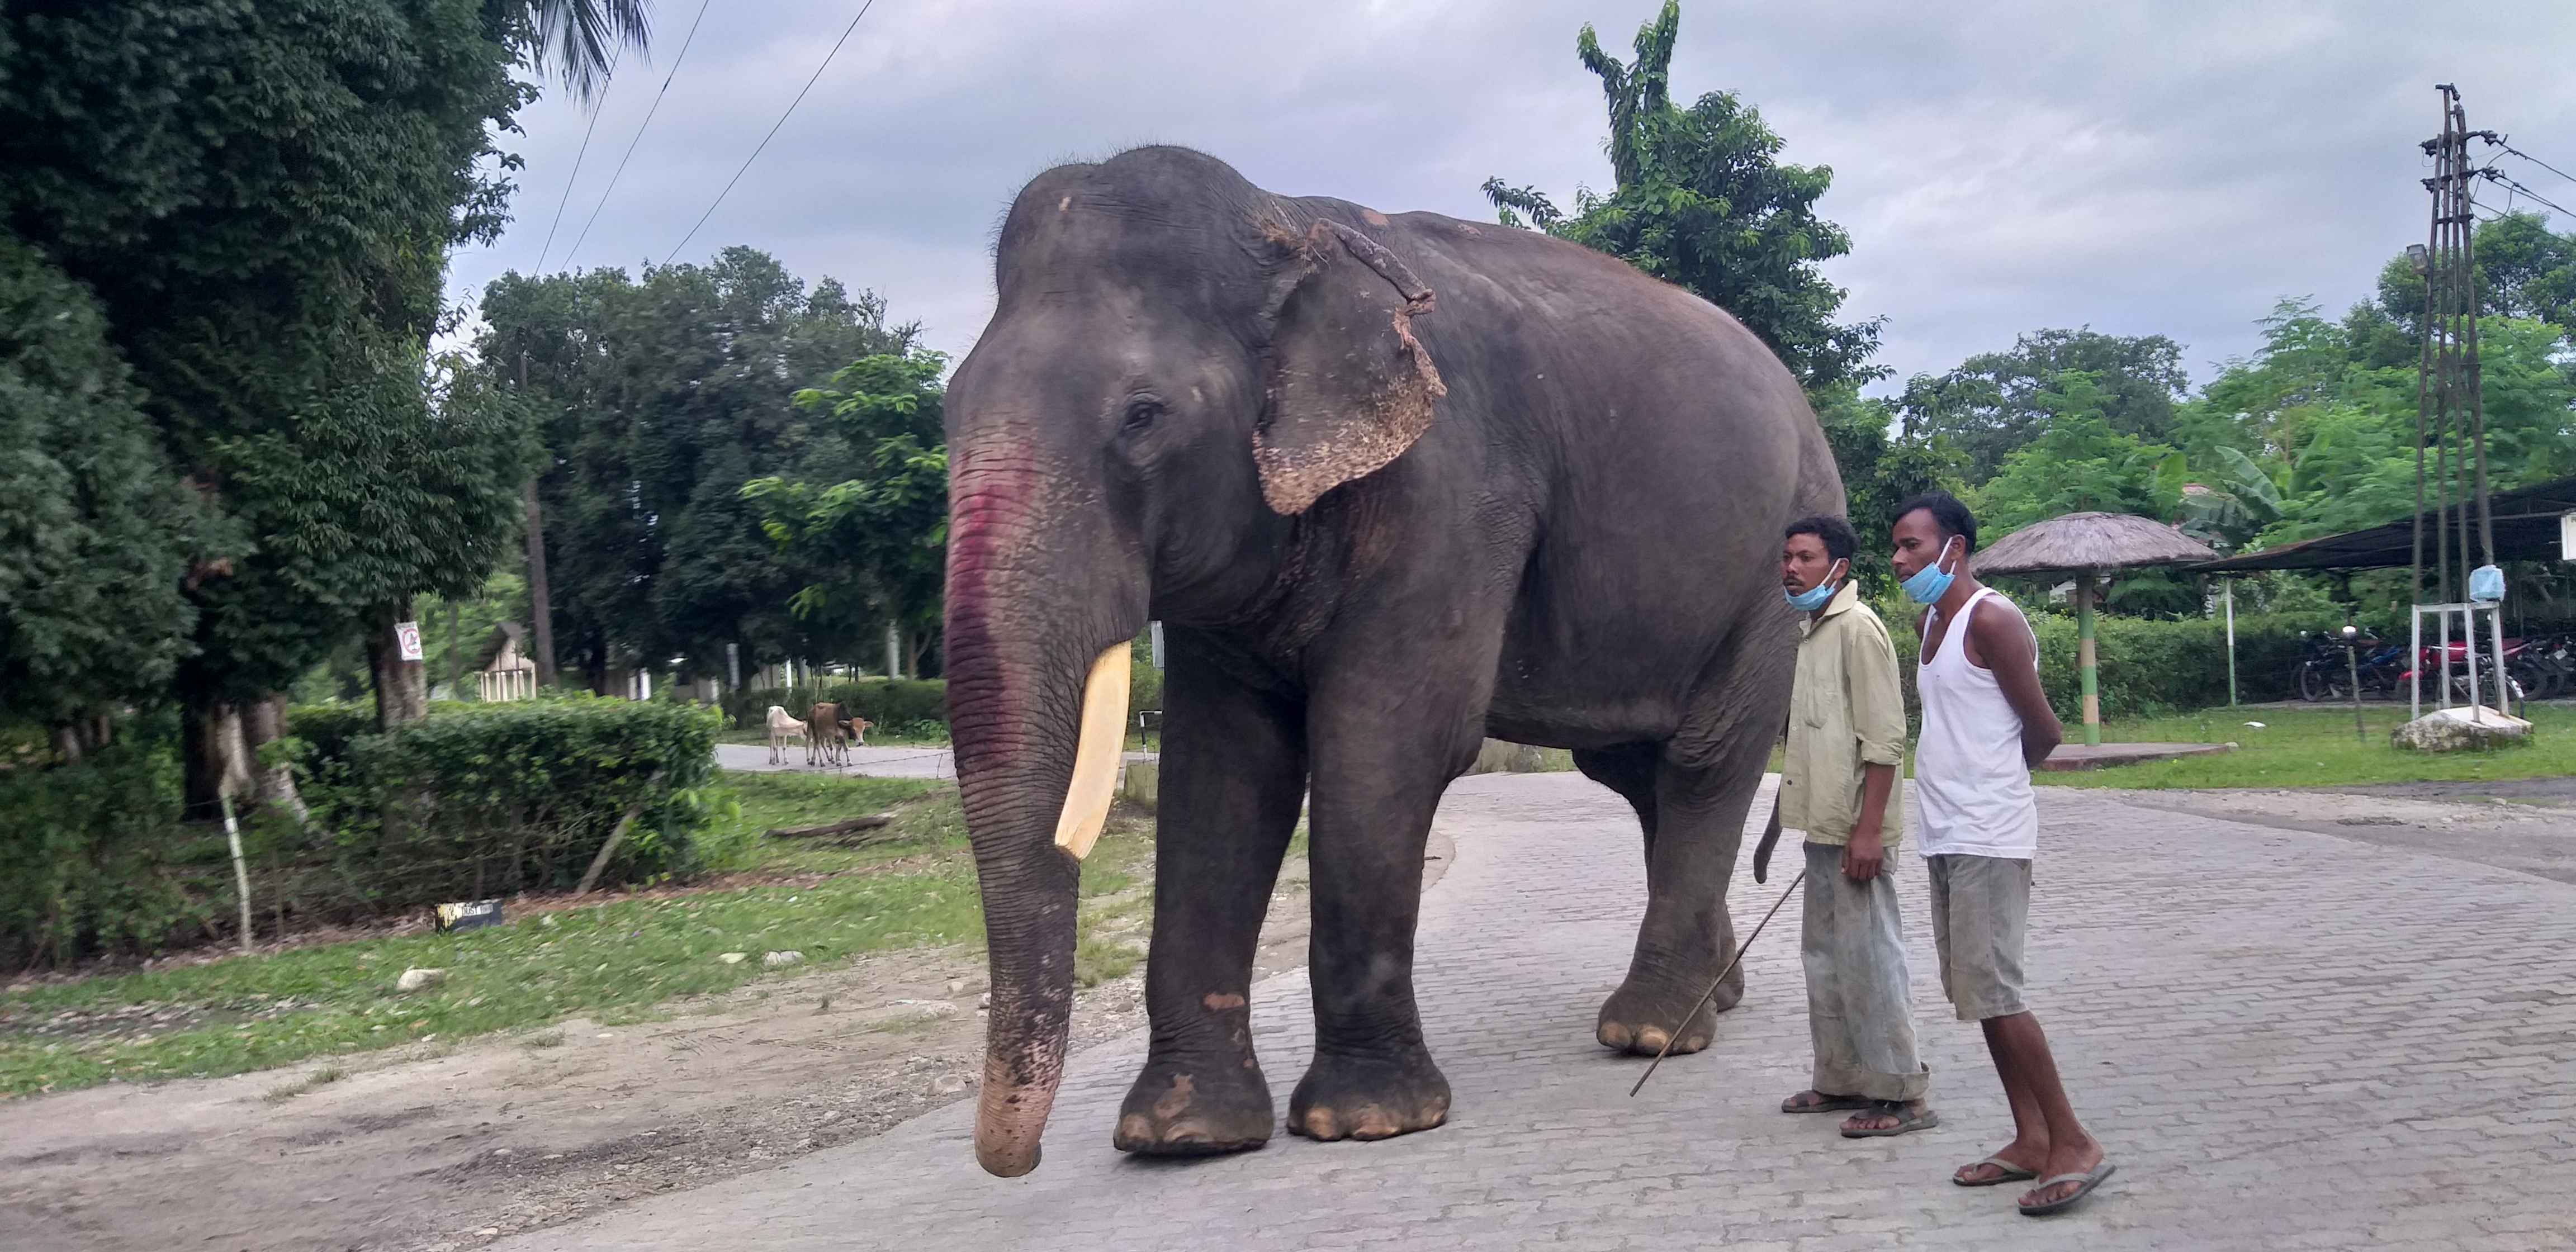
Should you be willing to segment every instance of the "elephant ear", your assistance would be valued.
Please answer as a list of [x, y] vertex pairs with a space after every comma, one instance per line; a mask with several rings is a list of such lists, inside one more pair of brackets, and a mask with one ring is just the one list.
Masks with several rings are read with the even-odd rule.
[[1323, 220], [1301, 236], [1272, 225], [1270, 239], [1289, 254], [1270, 310], [1265, 412], [1254, 434], [1253, 450], [1266, 501], [1280, 515], [1299, 515], [1332, 488], [1374, 472], [1400, 456], [1431, 425], [1435, 399], [1446, 391], [1430, 355], [1412, 332], [1411, 320], [1432, 310], [1434, 295], [1392, 252], [1354, 228]]

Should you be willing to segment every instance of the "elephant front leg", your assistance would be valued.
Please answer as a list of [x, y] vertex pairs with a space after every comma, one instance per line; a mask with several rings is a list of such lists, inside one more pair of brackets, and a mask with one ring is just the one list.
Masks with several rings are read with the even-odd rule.
[[1452, 1092], [1425, 1045], [1412, 978], [1424, 850], [1431, 821], [1446, 783], [1472, 761], [1481, 726], [1474, 723], [1415, 725], [1424, 710], [1373, 709], [1346, 713], [1313, 736], [1316, 769], [1309, 819], [1313, 920], [1309, 959], [1318, 1033], [1314, 1060], [1291, 1097], [1288, 1128], [1316, 1140], [1379, 1139], [1443, 1124]]
[[1272, 1097], [1251, 1042], [1249, 994], [1256, 947], [1279, 866], [1302, 802], [1305, 778], [1301, 712], [1292, 704], [1242, 687], [1209, 665], [1191, 641], [1178, 632], [1166, 688], [1166, 736], [1159, 795], [1154, 923], [1146, 982], [1151, 1038], [1148, 1059], [1122, 1107], [1113, 1142], [1119, 1150], [1154, 1155], [1204, 1155], [1256, 1148], [1268, 1140], [1275, 1124]]
[[1663, 763], [1655, 772], [1655, 824], [1647, 838], [1648, 902], [1627, 977], [1600, 1009], [1595, 1036], [1606, 1047], [1643, 1055], [1694, 1053], [1707, 1047], [1715, 1034], [1715, 1017], [1741, 1000], [1744, 984], [1741, 966], [1728, 970], [1712, 996], [1709, 988], [1736, 953], [1736, 938], [1726, 898], [1751, 800], [1760, 786], [1763, 744], [1728, 752], [1729, 759], [1716, 766], [1689, 768]]

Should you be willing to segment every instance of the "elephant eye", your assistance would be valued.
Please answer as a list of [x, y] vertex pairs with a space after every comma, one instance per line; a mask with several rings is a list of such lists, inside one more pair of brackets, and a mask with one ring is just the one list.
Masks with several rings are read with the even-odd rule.
[[1122, 433], [1136, 433], [1150, 427], [1165, 410], [1163, 403], [1151, 397], [1138, 397], [1130, 400], [1125, 409], [1122, 422]]

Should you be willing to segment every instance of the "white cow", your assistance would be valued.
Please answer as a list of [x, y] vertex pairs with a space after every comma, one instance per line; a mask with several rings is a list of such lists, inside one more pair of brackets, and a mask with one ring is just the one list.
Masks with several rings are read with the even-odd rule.
[[806, 723], [790, 716], [782, 706], [770, 705], [767, 711], [767, 727], [769, 734], [769, 764], [783, 764], [788, 739], [808, 738], [808, 728]]

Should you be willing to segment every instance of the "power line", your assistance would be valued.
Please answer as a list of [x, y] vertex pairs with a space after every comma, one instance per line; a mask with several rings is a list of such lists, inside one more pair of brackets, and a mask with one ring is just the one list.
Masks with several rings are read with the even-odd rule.
[[782, 127], [832, 62], [872, 5], [874, 0], [865, 0], [852, 21], [786, 110], [691, 229], [666, 257], [665, 264], [670, 262], [712, 215], [744, 174]]
[[708, 6], [708, 0], [701, 0], [700, 7], [677, 55], [642, 123], [629, 144], [599, 201], [565, 258], [567, 266], [577, 253], [589, 230], [612, 193], [638, 144], [651, 123], [692, 43], [696, 32]]
[[2576, 182], [2576, 178], [2539, 159], [2512, 147], [2510, 144], [2500, 140], [2491, 141], [2505, 152], [2531, 162], [2548, 171], [2572, 182]]
[[2540, 195], [2513, 178], [2490, 166], [2474, 171], [2492, 181], [2499, 182], [2521, 195], [2547, 207], [2564, 216], [2576, 220], [2576, 214]]
[[598, 98], [591, 102], [591, 115], [565, 187], [534, 269], [540, 275], [570, 196], [576, 182], [590, 143], [614, 81], [617, 53], [613, 52]]

